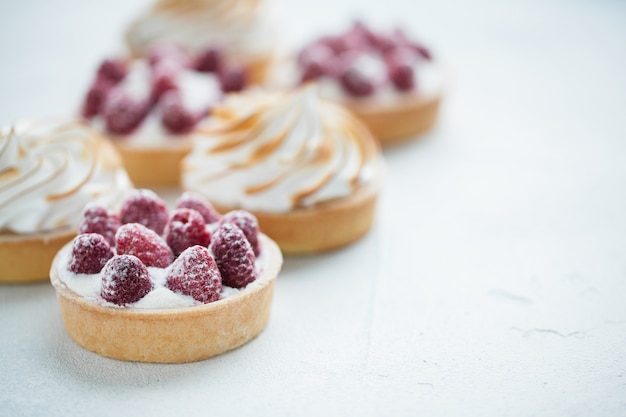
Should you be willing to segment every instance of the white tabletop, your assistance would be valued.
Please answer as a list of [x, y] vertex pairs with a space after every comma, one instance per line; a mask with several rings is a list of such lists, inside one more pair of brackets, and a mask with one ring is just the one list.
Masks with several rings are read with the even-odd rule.
[[[0, 415], [93, 416], [116, 415], [165, 415], [310, 416], [342, 415], [499, 416], [626, 416], [626, 4], [614, 1], [429, 1], [325, 1], [294, 2], [276, 0], [286, 44], [294, 44], [328, 28], [340, 28], [356, 15], [381, 23], [401, 22], [430, 44], [449, 69], [450, 81], [439, 125], [422, 139], [386, 150], [387, 174], [375, 225], [366, 238], [343, 250], [319, 256], [287, 258], [277, 284], [270, 324], [258, 338], [237, 350], [202, 362], [182, 365], [127, 363], [101, 357], [76, 346], [65, 333], [53, 289], [49, 284], [0, 286]], [[0, 123], [7, 124], [17, 117], [72, 113], [100, 58], [118, 49], [122, 28], [147, 1], [4, 1], [0, 5]]]

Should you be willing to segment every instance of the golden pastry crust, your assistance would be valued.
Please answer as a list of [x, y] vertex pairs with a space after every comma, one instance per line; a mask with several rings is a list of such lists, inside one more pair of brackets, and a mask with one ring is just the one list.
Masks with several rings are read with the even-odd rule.
[[0, 270], [0, 283], [24, 283], [48, 280], [49, 276], [50, 265], [57, 252], [76, 235], [75, 231], [68, 228], [59, 231], [49, 232], [32, 235], [0, 234]]
[[392, 144], [413, 138], [425, 132], [432, 127], [437, 119], [441, 99], [440, 95], [424, 98], [417, 95], [408, 95], [396, 103], [390, 104], [380, 104], [373, 101], [347, 100], [342, 103], [355, 114], [370, 130], [383, 146]]
[[[310, 208], [299, 208], [286, 213], [276, 213], [260, 212], [246, 209], [257, 217], [261, 230], [276, 241], [284, 253], [293, 254], [302, 254], [328, 251], [342, 247], [356, 241], [368, 232], [374, 220], [376, 203], [382, 180], [382, 160], [377, 165], [376, 180], [367, 186], [363, 187], [351, 196], [318, 204]], [[238, 208], [214, 205], [217, 210], [224, 213]]]
[[112, 137], [112, 142], [115, 146], [120, 154], [126, 171], [136, 187], [167, 186], [175, 186], [180, 184], [180, 165], [183, 158], [191, 150], [191, 140], [187, 138], [173, 139], [159, 146], [155, 145], [149, 146], [145, 146], [133, 144], [132, 138], [120, 138]]
[[227, 298], [208, 304], [184, 308], [150, 310], [102, 306], [86, 300], [69, 289], [59, 280], [58, 271], [60, 256], [55, 257], [50, 273], [50, 279], [56, 290], [67, 332], [76, 343], [87, 349], [111, 358], [132, 361], [168, 363], [182, 363], [202, 360], [236, 348], [246, 343], [261, 333], [268, 323], [275, 280], [282, 265], [282, 255], [276, 244], [264, 235], [259, 235], [266, 258], [266, 264], [261, 276], [253, 283], [241, 291]]

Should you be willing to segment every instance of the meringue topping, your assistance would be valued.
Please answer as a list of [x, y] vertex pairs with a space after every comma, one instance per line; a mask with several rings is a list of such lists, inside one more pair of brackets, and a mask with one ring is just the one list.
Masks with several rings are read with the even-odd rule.
[[91, 201], [110, 207], [117, 205], [132, 186], [117, 153], [107, 141], [81, 122], [61, 120], [37, 121], [20, 121], [9, 128], [0, 130], [0, 232], [21, 234], [36, 233], [76, 227], [85, 205]]
[[190, 52], [197, 52], [209, 45], [222, 48], [237, 56], [244, 62], [251, 56], [257, 56], [265, 54], [273, 49], [273, 41], [272, 30], [259, 0], [159, 0], [132, 24], [127, 33], [127, 39], [132, 50], [139, 54], [144, 55], [152, 45], [160, 43], [173, 43], [183, 46]]
[[359, 188], [375, 180], [375, 170], [379, 155], [377, 146], [365, 127], [341, 106], [321, 99], [315, 85], [308, 85], [294, 91], [279, 93], [248, 92], [231, 96], [214, 111], [211, 124], [197, 131], [192, 151], [183, 162], [183, 184], [185, 188], [202, 193], [217, 205], [269, 212], [286, 212], [297, 208], [310, 207], [323, 202], [349, 196]]

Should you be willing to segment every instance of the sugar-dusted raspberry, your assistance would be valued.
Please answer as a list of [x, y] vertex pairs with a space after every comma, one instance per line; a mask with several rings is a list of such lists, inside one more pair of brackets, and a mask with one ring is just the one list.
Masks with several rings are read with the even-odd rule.
[[185, 108], [180, 91], [176, 90], [171, 90], [162, 95], [160, 102], [160, 107], [162, 115], [161, 120], [164, 127], [172, 134], [182, 134], [190, 132], [206, 113], [202, 112], [195, 112]]
[[225, 214], [221, 219], [219, 224], [230, 223], [235, 225], [241, 229], [257, 257], [260, 253], [260, 244], [258, 239], [259, 227], [257, 218], [249, 212], [244, 210], [235, 210]]
[[391, 81], [398, 90], [403, 91], [407, 91], [413, 89], [415, 85], [413, 66], [415, 61], [415, 58], [412, 51], [411, 51], [406, 47], [400, 47], [391, 52], [386, 55], [385, 60], [387, 68], [388, 76]]
[[168, 61], [167, 61], [156, 64], [152, 67], [151, 78], [152, 87], [151, 92], [151, 99], [154, 104], [168, 91], [178, 89], [177, 76], [179, 72], [179, 68]]
[[335, 57], [334, 51], [327, 45], [319, 43], [314, 43], [302, 51], [298, 57], [298, 61], [301, 68], [301, 82], [304, 82], [317, 79], [325, 75], [332, 75], [332, 67], [334, 63]]
[[170, 64], [174, 64], [182, 68], [186, 68], [190, 67], [192, 63], [190, 58], [186, 51], [178, 45], [169, 43], [163, 43], [152, 47], [148, 53], [148, 61], [151, 67], [166, 61]]
[[111, 83], [116, 84], [126, 77], [128, 70], [126, 61], [119, 59], [105, 59], [100, 65], [97, 71], [97, 77], [101, 79], [108, 79]]
[[337, 55], [347, 51], [347, 46], [341, 36], [325, 36], [318, 39], [315, 43], [327, 46], [331, 48], [333, 52]]
[[82, 219], [79, 225], [78, 233], [97, 233], [103, 236], [112, 247], [115, 243], [115, 234], [121, 223], [118, 215], [106, 209], [105, 207], [94, 204], [90, 204], [84, 210]]
[[88, 119], [94, 117], [102, 111], [104, 104], [113, 85], [108, 79], [96, 78], [86, 94], [82, 109], [82, 116]]
[[129, 134], [138, 128], [148, 113], [150, 108], [148, 99], [135, 99], [130, 96], [120, 88], [113, 88], [108, 95], [103, 107], [102, 111], [105, 121], [107, 131], [114, 134], [125, 135]]
[[223, 55], [222, 51], [218, 48], [214, 47], [209, 47], [199, 53], [196, 58], [194, 63], [194, 67], [197, 71], [210, 73], [213, 72], [219, 72], [222, 66], [223, 62]]
[[357, 21], [349, 30], [340, 37], [344, 50], [352, 50], [361, 51], [367, 49], [370, 45], [369, 35], [370, 31], [363, 23]]
[[353, 23], [352, 28], [348, 32], [351, 36], [356, 38], [360, 38], [362, 43], [363, 42], [370, 46], [374, 46], [377, 39], [377, 34], [368, 27], [363, 21], [358, 20]]
[[159, 235], [162, 235], [165, 227], [169, 220], [169, 214], [166, 202], [160, 198], [153, 191], [145, 189], [135, 189], [128, 195], [123, 204], [120, 213], [120, 219], [122, 224], [129, 223], [139, 223], [154, 231]]
[[374, 33], [371, 42], [372, 46], [382, 54], [386, 54], [393, 50], [397, 45], [397, 43], [392, 36], [387, 36], [389, 35], [378, 33]]
[[432, 60], [432, 55], [429, 49], [428, 49], [420, 43], [414, 41], [410, 39], [406, 34], [404, 30], [400, 28], [396, 28], [393, 32], [393, 37], [397, 46], [403, 47], [408, 47], [416, 53], [422, 58], [428, 60]]
[[325, 75], [325, 67], [321, 63], [317, 62], [310, 62], [305, 66], [303, 66], [301, 73], [300, 82], [303, 83], [310, 81], [316, 80], [320, 78]]
[[339, 78], [339, 80], [344, 90], [350, 95], [358, 97], [363, 97], [371, 95], [375, 89], [374, 83], [361, 71], [353, 67], [344, 72]]
[[412, 43], [411, 47], [423, 58], [427, 60], [432, 60], [432, 54], [430, 50], [424, 46], [420, 44], [416, 43]]
[[101, 295], [103, 299], [121, 306], [136, 302], [142, 298], [152, 290], [153, 285], [150, 279], [149, 272], [147, 268], [140, 259], [132, 255], [123, 254], [112, 257], [106, 264], [101, 272], [102, 280]]
[[222, 91], [225, 93], [236, 92], [243, 90], [247, 82], [246, 78], [246, 74], [244, 69], [240, 67], [223, 67], [220, 71], [218, 75]]
[[196, 245], [207, 247], [210, 243], [211, 237], [210, 232], [206, 229], [206, 225], [202, 215], [195, 210], [187, 208], [175, 209], [171, 214], [170, 220], [164, 231], [166, 241], [176, 257], [189, 247]]
[[220, 225], [213, 235], [211, 248], [222, 277], [223, 284], [235, 288], [241, 288], [245, 286], [256, 279], [255, 264], [255, 256], [251, 246], [240, 228], [230, 223], [225, 223]]
[[109, 259], [115, 255], [109, 244], [102, 235], [95, 233], [85, 233], [79, 235], [74, 238], [68, 266], [69, 270], [75, 273], [92, 274], [100, 272]]
[[177, 258], [169, 269], [166, 279], [166, 284], [168, 288], [175, 292], [190, 296], [203, 303], [209, 303], [220, 299], [220, 293], [222, 286], [222, 279], [219, 270], [215, 261], [211, 256], [208, 249], [204, 247], [196, 245], [188, 248]]
[[130, 223], [121, 225], [116, 234], [116, 248], [117, 254], [126, 254], [133, 255], [140, 259], [146, 266], [150, 266], [163, 268], [171, 264], [174, 258], [172, 251], [164, 240], [152, 230], [138, 223]]
[[191, 192], [184, 192], [178, 200], [177, 203], [176, 208], [189, 208], [198, 211], [202, 216], [206, 224], [214, 223], [220, 220], [221, 216], [207, 200], [202, 195]]

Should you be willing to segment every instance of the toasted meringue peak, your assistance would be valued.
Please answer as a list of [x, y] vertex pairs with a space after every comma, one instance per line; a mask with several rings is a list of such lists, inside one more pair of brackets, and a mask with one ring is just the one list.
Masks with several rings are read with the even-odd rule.
[[259, 0], [159, 0], [151, 8], [133, 22], [127, 31], [128, 44], [135, 55], [145, 55], [152, 46], [161, 43], [172, 43], [180, 45], [192, 53], [197, 52], [208, 46], [213, 46], [222, 48], [244, 63], [250, 59], [255, 59], [271, 51], [274, 43], [273, 29], [268, 19], [266, 9]]
[[0, 129], [0, 232], [22, 234], [43, 232], [77, 226], [81, 214], [86, 204], [91, 201], [110, 207], [117, 205], [132, 186], [117, 153], [107, 141], [82, 122], [57, 119], [36, 121], [21, 121], [8, 128]]
[[341, 106], [321, 99], [315, 85], [307, 85], [294, 91], [278, 93], [249, 92], [231, 96], [214, 111], [211, 124], [194, 134], [194, 148], [183, 163], [183, 184], [185, 188], [202, 193], [218, 205], [268, 212], [286, 212], [297, 208], [314, 206], [319, 203], [349, 196], [362, 186], [374, 181], [379, 154], [377, 146], [370, 133], [360, 122]]

